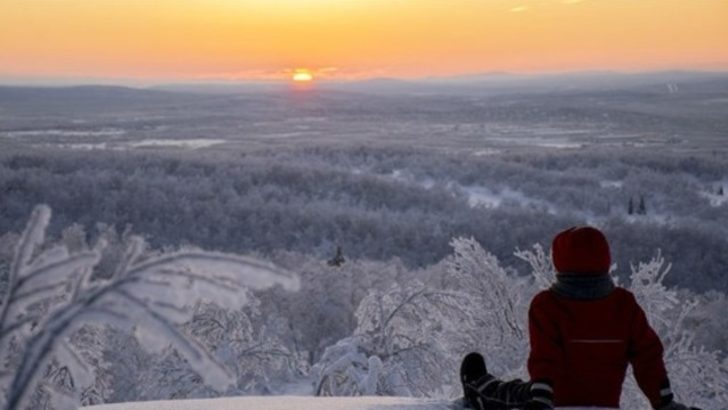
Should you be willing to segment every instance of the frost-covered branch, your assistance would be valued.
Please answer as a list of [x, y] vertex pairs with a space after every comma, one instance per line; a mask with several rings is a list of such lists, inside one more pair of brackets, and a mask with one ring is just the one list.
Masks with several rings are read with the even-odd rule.
[[249, 298], [246, 288], [262, 289], [277, 285], [293, 292], [299, 288], [298, 278], [270, 264], [242, 256], [194, 250], [160, 254], [144, 257], [144, 241], [136, 236], [131, 238], [121, 261], [109, 279], [93, 279], [94, 270], [101, 259], [103, 243], [91, 250], [71, 253], [64, 247], [54, 247], [44, 251], [45, 232], [52, 211], [46, 206], [38, 206], [34, 211], [26, 228], [18, 243], [0, 309], [0, 352], [10, 384], [2, 383], [6, 398], [5, 409], [19, 409], [36, 387], [47, 366], [54, 357], [66, 358], [70, 376], [86, 371], [82, 358], [67, 341], [69, 336], [84, 323], [96, 322], [142, 328], [142, 341], [155, 347], [170, 344], [177, 347], [197, 373], [214, 387], [223, 389], [233, 381], [227, 369], [203, 345], [188, 337], [179, 327], [193, 317], [193, 306], [200, 302], [213, 301], [225, 308], [238, 309], [245, 305]]
[[535, 244], [531, 250], [524, 250], [518, 249], [514, 252], [514, 256], [528, 263], [531, 268], [531, 273], [535, 280], [536, 284], [539, 288], [548, 288], [553, 282], [555, 278], [555, 271], [550, 257], [541, 244]]

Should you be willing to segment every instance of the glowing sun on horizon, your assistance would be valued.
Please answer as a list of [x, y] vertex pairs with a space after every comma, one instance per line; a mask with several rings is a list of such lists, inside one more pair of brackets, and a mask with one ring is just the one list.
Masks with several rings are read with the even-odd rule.
[[305, 69], [296, 69], [292, 76], [292, 80], [295, 82], [300, 83], [304, 83], [313, 81], [314, 78], [311, 72]]

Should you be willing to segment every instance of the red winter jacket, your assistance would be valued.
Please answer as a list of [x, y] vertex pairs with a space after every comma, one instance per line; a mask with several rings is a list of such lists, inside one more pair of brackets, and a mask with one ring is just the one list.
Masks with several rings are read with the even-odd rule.
[[528, 369], [532, 380], [543, 380], [552, 382], [554, 393], [554, 403], [557, 407], [580, 406], [618, 407], [627, 365], [632, 364], [637, 383], [655, 408], [659, 407], [661, 400], [661, 389], [668, 380], [662, 357], [663, 347], [659, 338], [647, 322], [644, 312], [636, 301], [632, 293], [622, 288], [616, 288], [608, 296], [598, 299], [588, 300], [566, 299], [549, 290], [543, 291], [533, 299], [529, 312], [530, 355], [528, 361]]

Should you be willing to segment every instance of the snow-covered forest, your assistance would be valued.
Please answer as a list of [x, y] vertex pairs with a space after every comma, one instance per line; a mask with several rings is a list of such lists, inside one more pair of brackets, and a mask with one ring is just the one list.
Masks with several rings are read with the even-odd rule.
[[[227, 252], [268, 254], [283, 249], [329, 258], [340, 244], [348, 257], [385, 261], [398, 257], [410, 268], [423, 268], [448, 256], [451, 237], [474, 237], [507, 264], [514, 265], [513, 248], [546, 242], [564, 226], [589, 223], [599, 225], [610, 238], [620, 267], [648, 259], [658, 247], [674, 266], [668, 284], [700, 291], [728, 290], [728, 225], [714, 222], [728, 219], [728, 159], [724, 143], [727, 115], [723, 100], [728, 82], [700, 78], [682, 85], [680, 94], [666, 94], [664, 83], [620, 90], [467, 96], [411, 95], [380, 96], [327, 92], [289, 97], [273, 94], [198, 95], [97, 87], [50, 90], [0, 88], [0, 173], [0, 190], [3, 194], [0, 233], [20, 232], [31, 207], [42, 202], [54, 208], [53, 235], [76, 222], [92, 233], [98, 223], [132, 228], [156, 247], [189, 244]], [[202, 139], [218, 141], [210, 146], [196, 144]]]
[[[613, 251], [613, 277], [636, 295], [665, 345], [665, 359], [678, 400], [707, 409], [728, 409], [728, 194], [728, 152], [725, 145], [727, 81], [706, 79], [681, 85], [679, 94], [659, 83], [631, 89], [460, 95], [368, 95], [337, 91], [283, 97], [276, 94], [201, 94], [97, 87], [62, 89], [0, 88], [0, 384], [6, 409], [67, 409], [104, 403], [252, 395], [403, 396], [449, 400], [461, 395], [456, 373], [460, 358], [469, 351], [482, 351], [495, 375], [526, 378], [527, 335], [526, 310], [533, 295], [553, 281], [549, 244], [555, 233], [571, 225], [594, 224], [606, 233]], [[630, 376], [621, 399], [626, 410], [649, 406]]]

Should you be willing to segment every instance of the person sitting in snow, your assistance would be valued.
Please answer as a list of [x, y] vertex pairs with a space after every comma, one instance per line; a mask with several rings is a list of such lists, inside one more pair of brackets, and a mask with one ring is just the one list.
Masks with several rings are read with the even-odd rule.
[[550, 288], [539, 293], [533, 298], [529, 310], [530, 353], [528, 359], [529, 383], [518, 380], [504, 382], [488, 373], [483, 357], [477, 353], [469, 353], [462, 362], [461, 374], [466, 404], [479, 410], [523, 409], [530, 410], [546, 410], [555, 408], [592, 408], [617, 409], [628, 364], [632, 365], [636, 381], [654, 409], [665, 410], [688, 410], [686, 406], [675, 402], [663, 360], [663, 346], [658, 336], [648, 323], [644, 312], [630, 291], [615, 286], [608, 273], [611, 262], [609, 245], [604, 235], [597, 229], [590, 227], [575, 227], [559, 233], [552, 242], [552, 259], [557, 272], [556, 281]]

